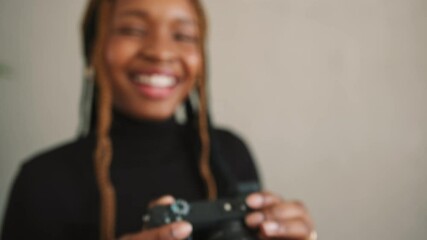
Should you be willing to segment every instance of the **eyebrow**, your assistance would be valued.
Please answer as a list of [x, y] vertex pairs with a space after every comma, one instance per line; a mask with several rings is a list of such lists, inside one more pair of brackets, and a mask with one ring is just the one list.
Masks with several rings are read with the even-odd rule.
[[178, 18], [177, 21], [179, 23], [185, 25], [197, 26], [197, 25], [196, 21], [192, 20], [193, 19], [182, 18]]
[[[129, 10], [125, 11], [118, 16], [123, 17], [136, 17], [142, 19], [147, 19], [149, 15], [148, 13], [143, 10]], [[186, 18], [184, 17], [178, 17], [176, 20], [178, 23], [184, 25], [197, 26], [197, 22], [195, 20]]]

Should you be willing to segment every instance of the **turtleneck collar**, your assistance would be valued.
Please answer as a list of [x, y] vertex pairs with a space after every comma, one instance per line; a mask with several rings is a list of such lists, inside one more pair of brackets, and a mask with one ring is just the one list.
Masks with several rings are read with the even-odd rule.
[[128, 135], [139, 134], [149, 135], [168, 134], [166, 135], [176, 132], [176, 130], [180, 129], [180, 125], [176, 121], [174, 117], [172, 117], [162, 121], [158, 121], [142, 119], [137, 119], [124, 114], [115, 110], [113, 112], [113, 118], [111, 130], [111, 135], [120, 135], [124, 134]]

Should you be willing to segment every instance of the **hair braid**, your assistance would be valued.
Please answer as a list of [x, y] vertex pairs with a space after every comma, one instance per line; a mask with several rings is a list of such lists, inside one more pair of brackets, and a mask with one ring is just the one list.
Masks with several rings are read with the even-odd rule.
[[211, 149], [209, 129], [208, 123], [207, 110], [207, 99], [205, 87], [206, 83], [205, 78], [200, 78], [198, 85], [198, 89], [200, 97], [198, 126], [199, 126], [199, 133], [201, 144], [201, 148], [199, 164], [199, 170], [202, 177], [205, 182], [207, 189], [207, 194], [209, 199], [213, 200], [217, 198], [217, 187], [214, 176], [211, 169], [210, 164], [210, 155]]
[[100, 197], [101, 204], [100, 209], [100, 240], [111, 240], [115, 238], [116, 201], [115, 190], [110, 178], [110, 167], [112, 160], [112, 145], [109, 133], [112, 120], [111, 112], [112, 100], [112, 93], [104, 63], [103, 54], [105, 47], [108, 30], [108, 22], [110, 18], [112, 2], [108, 0], [100, 0], [101, 4], [98, 10], [98, 23], [96, 31], [96, 35], [92, 58], [91, 62], [94, 67], [97, 74], [96, 80], [99, 91], [98, 100], [98, 116], [96, 137], [97, 141], [94, 158], [95, 171]]
[[207, 195], [210, 200], [213, 200], [217, 198], [218, 192], [216, 182], [210, 165], [211, 151], [211, 147], [209, 129], [208, 112], [206, 78], [207, 65], [206, 62], [206, 51], [205, 46], [207, 35], [207, 22], [206, 15], [199, 0], [191, 0], [198, 16], [198, 22], [201, 33], [200, 47], [200, 51], [202, 55], [202, 67], [198, 82], [197, 83], [197, 88], [199, 95], [198, 127], [201, 146], [199, 165], [199, 169], [201, 176], [205, 183], [207, 190]]

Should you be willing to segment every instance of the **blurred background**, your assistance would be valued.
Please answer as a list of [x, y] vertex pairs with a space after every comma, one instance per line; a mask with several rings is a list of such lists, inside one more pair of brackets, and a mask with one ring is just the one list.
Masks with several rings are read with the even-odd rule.
[[[210, 19], [211, 104], [215, 122], [220, 126], [232, 129], [245, 139], [258, 161], [266, 188], [281, 193], [286, 199], [302, 199], [311, 211], [317, 224], [320, 239], [343, 239], [348, 240], [371, 239], [426, 239], [427, 233], [427, 0], [204, 0]], [[61, 1], [53, 0], [0, 0], [0, 225], [2, 220], [10, 185], [21, 163], [35, 154], [76, 137], [78, 122], [78, 110], [82, 79], [82, 66], [79, 25], [86, 0]]]

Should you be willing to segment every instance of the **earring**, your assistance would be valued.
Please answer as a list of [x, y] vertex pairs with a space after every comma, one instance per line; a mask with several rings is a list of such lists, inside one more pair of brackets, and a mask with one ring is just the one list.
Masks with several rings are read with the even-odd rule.
[[81, 136], [87, 136], [90, 130], [92, 113], [92, 109], [94, 93], [95, 79], [95, 69], [91, 66], [87, 66], [84, 72], [82, 91], [82, 96], [80, 106], [80, 131], [79, 131]]
[[189, 93], [186, 99], [180, 104], [176, 110], [174, 115], [175, 119], [178, 123], [183, 125], [192, 119], [194, 115], [194, 112], [197, 111], [198, 105], [198, 95], [197, 91], [194, 87]]
[[179, 124], [184, 125], [187, 121], [186, 111], [184, 103], [181, 103], [177, 108], [174, 115], [175, 121]]
[[196, 112], [198, 111], [200, 103], [200, 99], [199, 94], [197, 90], [197, 88], [194, 88], [189, 94], [189, 101], [192, 108]]

